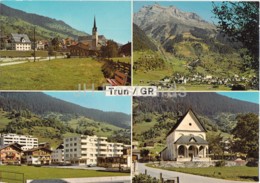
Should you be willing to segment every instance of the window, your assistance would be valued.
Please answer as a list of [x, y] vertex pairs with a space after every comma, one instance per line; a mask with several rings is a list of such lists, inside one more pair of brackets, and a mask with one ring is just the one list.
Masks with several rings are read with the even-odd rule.
[[192, 126], [192, 123], [189, 123], [189, 126]]

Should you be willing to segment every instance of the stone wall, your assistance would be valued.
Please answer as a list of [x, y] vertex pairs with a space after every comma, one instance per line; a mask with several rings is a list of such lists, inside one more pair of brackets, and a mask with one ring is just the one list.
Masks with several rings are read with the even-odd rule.
[[[162, 161], [159, 163], [155, 163], [154, 165], [155, 167], [168, 168], [174, 167], [175, 168], [199, 168], [206, 167], [215, 166], [217, 161], [213, 160], [215, 161], [202, 162], [196, 161], [198, 162], [185, 162], [167, 161]], [[245, 161], [243, 162], [229, 161], [225, 161], [226, 165], [224, 165], [229, 167], [232, 166], [242, 166], [246, 165], [246, 163]]]

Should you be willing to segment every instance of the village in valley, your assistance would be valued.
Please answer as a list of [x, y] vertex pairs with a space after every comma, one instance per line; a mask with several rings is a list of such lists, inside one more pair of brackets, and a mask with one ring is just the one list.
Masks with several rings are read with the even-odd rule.
[[[259, 62], [258, 56], [259, 48], [258, 33], [258, 6], [255, 2], [250, 4], [251, 12], [251, 18], [245, 20], [241, 17], [247, 16], [242, 13], [238, 14], [241, 18], [236, 19], [233, 24], [228, 22], [225, 18], [226, 13], [224, 9], [219, 8], [221, 3], [208, 2], [202, 3], [207, 8], [202, 10], [196, 3], [190, 6], [186, 6], [185, 3], [173, 3], [148, 1], [148, 2], [134, 2], [133, 29], [133, 83], [137, 86], [147, 85], [152, 86], [156, 86], [162, 91], [173, 91], [178, 87], [183, 87], [187, 90], [195, 91], [220, 90], [258, 90], [259, 80], [258, 74]], [[230, 31], [237, 25], [242, 25], [242, 20], [244, 24], [251, 25], [253, 29], [247, 30], [253, 38], [249, 38], [242, 26], [238, 28], [237, 32]], [[236, 14], [236, 9], [228, 9]], [[234, 23], [235, 25], [231, 28]]]
[[[115, 41], [111, 38], [106, 38], [105, 35], [99, 35], [98, 28], [102, 27], [98, 21], [98, 19], [95, 15], [85, 18], [88, 22], [92, 22], [92, 29], [90, 34], [74, 29], [63, 22], [53, 19], [23, 12], [21, 17], [17, 16], [19, 11], [11, 8], [1, 3], [1, 19], [0, 46], [1, 74], [6, 73], [6, 78], [2, 76], [0, 89], [9, 89], [14, 86], [17, 89], [63, 89], [78, 90], [80, 85], [87, 85], [88, 89], [102, 90], [105, 85], [129, 85], [131, 82], [131, 44], [129, 41], [123, 44]], [[18, 79], [26, 76], [26, 80], [22, 85]], [[7, 81], [7, 77], [13, 77], [12, 85]], [[21, 27], [20, 21], [25, 24], [30, 23], [28, 27]], [[40, 21], [46, 21], [46, 23], [35, 22], [31, 16]], [[37, 74], [33, 70], [36, 64], [38, 69]], [[14, 26], [7, 20], [12, 20], [16, 26]], [[124, 29], [130, 29], [130, 21], [128, 26]], [[9, 10], [13, 12], [13, 15], [8, 14]], [[66, 81], [67, 75], [71, 77]], [[49, 80], [49, 78], [55, 78], [55, 80]], [[45, 81], [44, 84], [37, 81]], [[82, 24], [82, 29], [86, 26]], [[105, 28], [102, 28], [103, 32]]]
[[[57, 94], [56, 92], [44, 93], [10, 93], [6, 92], [0, 94], [0, 154], [0, 180], [10, 182], [14, 176], [17, 182], [32, 182], [40, 180], [48, 182], [48, 179], [63, 180], [76, 183], [80, 181], [90, 181], [93, 176], [96, 182], [102, 182], [108, 178], [113, 182], [121, 181], [126, 182], [130, 182], [131, 155], [130, 122], [130, 115], [122, 112], [105, 112], [96, 107], [96, 104], [91, 104], [96, 108], [87, 108], [78, 105], [77, 99], [80, 97], [81, 101], [90, 101], [89, 97], [102, 100], [104, 105], [111, 105], [109, 98], [105, 98], [104, 93], [95, 94], [95, 96], [90, 93], [80, 96], [68, 92]], [[121, 99], [119, 98], [113, 98], [125, 108], [120, 111], [130, 111], [130, 98]], [[35, 100], [42, 101], [40, 108], [35, 107]], [[70, 99], [71, 102], [64, 101]], [[63, 110], [60, 106], [64, 106]], [[54, 97], [59, 95], [59, 98]], [[11, 110], [8, 110], [8, 105]], [[41, 113], [41, 109], [44, 109]], [[16, 106], [16, 108], [11, 107]]]
[[[63, 139], [63, 143], [60, 144], [56, 149], [52, 149], [49, 142], [38, 143], [38, 138], [28, 135], [21, 135], [9, 133], [7, 134], [1, 134], [0, 141], [1, 165], [37, 165], [41, 166], [46, 165], [67, 166], [76, 165], [84, 165], [87, 167], [99, 166], [102, 167], [118, 169], [118, 171], [127, 171], [130, 167], [130, 150], [131, 146], [120, 143], [112, 143], [107, 141], [107, 137], [88, 136], [84, 135], [68, 137]], [[86, 150], [89, 148], [91, 152]]]

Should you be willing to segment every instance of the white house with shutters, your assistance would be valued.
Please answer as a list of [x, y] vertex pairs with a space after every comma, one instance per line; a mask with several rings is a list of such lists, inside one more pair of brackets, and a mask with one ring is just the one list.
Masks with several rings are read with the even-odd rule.
[[206, 140], [206, 130], [205, 128], [196, 115], [190, 108], [186, 113], [186, 114], [181, 117], [169, 132], [166, 139], [166, 148], [161, 151], [161, 157], [163, 160], [178, 161], [208, 161], [211, 159], [207, 157], [208, 151], [208, 143]]

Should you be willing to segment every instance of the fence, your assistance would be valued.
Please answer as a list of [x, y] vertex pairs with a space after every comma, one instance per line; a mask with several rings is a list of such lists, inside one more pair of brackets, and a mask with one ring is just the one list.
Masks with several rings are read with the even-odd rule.
[[0, 183], [4, 182], [5, 183], [25, 183], [24, 174], [24, 173], [13, 172], [7, 171], [0, 171]]

